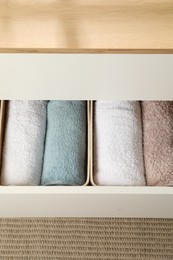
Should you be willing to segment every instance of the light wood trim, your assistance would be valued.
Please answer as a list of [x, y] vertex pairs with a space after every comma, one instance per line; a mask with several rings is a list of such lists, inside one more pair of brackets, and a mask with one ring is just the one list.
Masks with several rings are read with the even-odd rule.
[[132, 1], [124, 0], [64, 0], [29, 0], [25, 1], [17, 0], [7, 0], [5, 1], [0, 1], [0, 52], [3, 53], [93, 53], [173, 53], [173, 0], [136, 0]]
[[28, 53], [37, 54], [173, 54], [173, 49], [68, 49], [54, 48], [48, 49], [50, 48], [40, 48], [36, 49], [28, 48], [0, 48], [0, 53], [8, 53], [12, 54], [13, 53], [24, 54]]

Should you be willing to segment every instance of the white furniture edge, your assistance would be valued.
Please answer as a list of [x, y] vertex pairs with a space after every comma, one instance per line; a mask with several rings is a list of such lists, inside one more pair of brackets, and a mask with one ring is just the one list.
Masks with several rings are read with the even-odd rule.
[[145, 55], [117, 54], [119, 55], [99, 54], [76, 54], [60, 54], [36, 54], [0, 54], [0, 67], [1, 71], [0, 82], [0, 98], [5, 99], [75, 99], [79, 100], [110, 99], [141, 100], [162, 100], [173, 100], [173, 55], [155, 54]]
[[91, 186], [81, 187], [42, 187], [38, 187], [0, 186], [0, 217], [112, 217], [155, 218], [173, 218], [173, 208], [172, 204], [173, 192], [173, 188], [169, 187], [112, 187], [95, 187]]

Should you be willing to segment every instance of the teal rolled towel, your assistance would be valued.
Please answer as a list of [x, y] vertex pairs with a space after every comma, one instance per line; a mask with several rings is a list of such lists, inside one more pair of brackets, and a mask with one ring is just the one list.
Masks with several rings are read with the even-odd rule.
[[87, 103], [84, 101], [51, 101], [48, 103], [47, 130], [45, 148], [41, 185], [82, 185], [86, 182], [87, 162], [86, 156], [87, 122]]

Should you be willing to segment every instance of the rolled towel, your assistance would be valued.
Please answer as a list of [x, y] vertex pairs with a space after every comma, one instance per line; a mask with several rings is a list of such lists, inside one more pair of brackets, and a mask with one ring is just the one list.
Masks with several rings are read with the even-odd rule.
[[85, 183], [86, 179], [86, 146], [87, 114], [86, 101], [50, 101], [48, 104], [48, 120], [46, 140], [45, 149], [43, 170], [42, 179], [42, 185], [81, 185]]
[[160, 186], [169, 186], [173, 185], [173, 101], [143, 101], [142, 104], [143, 121], [144, 149], [144, 156], [147, 184], [153, 186], [153, 185]]
[[1, 181], [2, 185], [39, 185], [41, 180], [43, 156], [45, 133], [46, 127], [46, 123], [47, 101], [9, 101], [7, 108], [6, 129], [3, 150], [2, 166], [1, 177]]
[[143, 162], [142, 139], [142, 124], [140, 103], [135, 101], [95, 101], [94, 120], [94, 179], [97, 185], [138, 185], [140, 186], [145, 185], [144, 166]]

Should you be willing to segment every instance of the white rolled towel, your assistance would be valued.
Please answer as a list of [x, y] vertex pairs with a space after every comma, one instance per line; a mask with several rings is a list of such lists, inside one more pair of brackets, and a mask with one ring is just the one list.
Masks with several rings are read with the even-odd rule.
[[43, 156], [46, 125], [47, 101], [9, 101], [7, 106], [6, 123], [6, 127], [4, 143], [3, 148], [2, 167], [1, 176], [1, 185], [40, 185], [42, 170]]
[[142, 123], [140, 102], [136, 101], [96, 101], [94, 108], [94, 179], [97, 185], [119, 185], [144, 186], [146, 183], [144, 173], [143, 153], [142, 144]]

